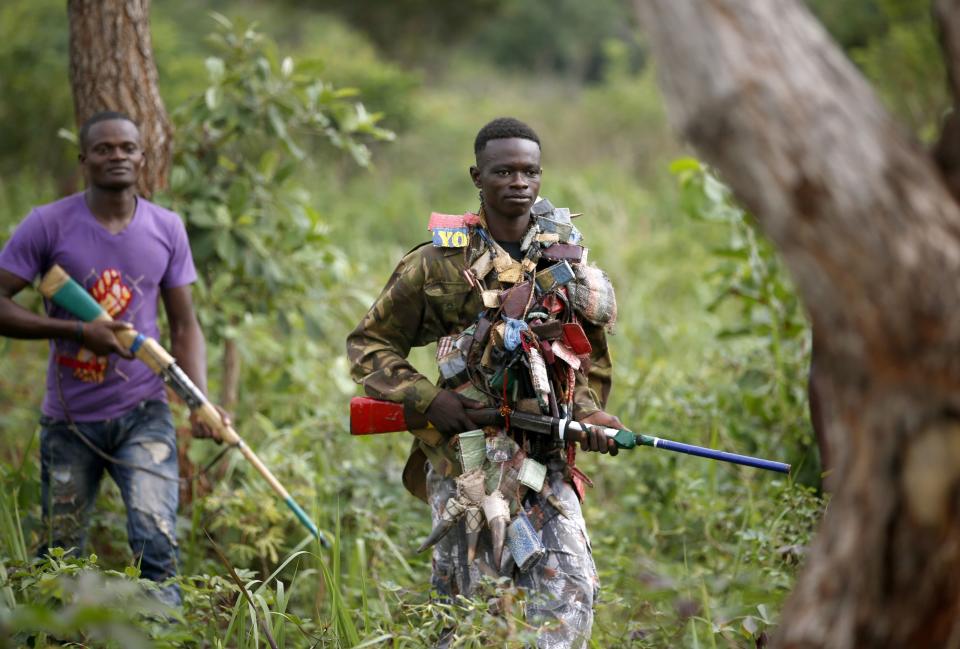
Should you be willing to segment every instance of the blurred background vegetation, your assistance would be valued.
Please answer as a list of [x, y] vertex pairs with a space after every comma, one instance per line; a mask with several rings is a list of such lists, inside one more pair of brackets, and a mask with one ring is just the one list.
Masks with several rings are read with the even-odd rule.
[[[87, 558], [30, 561], [40, 535], [37, 412], [41, 398], [45, 345], [0, 340], [0, 646], [47, 646], [61, 639], [97, 646], [259, 646], [267, 623], [280, 647], [425, 646], [458, 618], [457, 647], [519, 646], [530, 637], [517, 604], [495, 614], [484, 596], [452, 607], [428, 599], [429, 558], [412, 550], [430, 529], [427, 509], [404, 492], [399, 479], [409, 442], [403, 434], [352, 440], [347, 433], [347, 401], [355, 393], [343, 353], [344, 340], [406, 250], [425, 240], [428, 214], [475, 209], [476, 197], [467, 175], [474, 133], [490, 118], [512, 114], [534, 125], [543, 139], [544, 195], [579, 212], [591, 254], [614, 278], [622, 315], [611, 344], [617, 371], [610, 409], [636, 431], [792, 462], [792, 479], [648, 450], [581, 461], [596, 483], [584, 506], [603, 587], [592, 647], [763, 647], [826, 501], [805, 402], [809, 339], [805, 317], [777, 256], [718, 180], [671, 136], [631, 1], [470, 0], [458, 3], [317, 1], [167, 0], [153, 4], [152, 35], [164, 99], [177, 127], [177, 150], [170, 188], [156, 199], [186, 217], [201, 279], [193, 294], [209, 341], [211, 393], [220, 394], [224, 350], [233, 345], [242, 361], [234, 413], [239, 430], [338, 543], [328, 552], [306, 542], [302, 531], [237, 453], [200, 472], [218, 449], [182, 439], [184, 472], [194, 478], [183, 492], [180, 527], [184, 612], [170, 623], [137, 593], [137, 570], [126, 548], [122, 502], [111, 484], [101, 493]], [[79, 189], [67, 68], [67, 18], [61, 0], [6, 0], [0, 7], [0, 243], [34, 205]], [[809, 5], [903, 123], [923, 143], [932, 139], [948, 103], [927, 1], [914, 0], [809, 0]], [[414, 364], [432, 375], [432, 350], [419, 350]], [[241, 134], [210, 127], [231, 119]], [[39, 308], [37, 296], [27, 291], [21, 302]], [[325, 127], [322, 115], [334, 115], [339, 130]], [[240, 597], [237, 580], [246, 585], [253, 604]], [[235, 579], [218, 556], [214, 541], [235, 571]]]

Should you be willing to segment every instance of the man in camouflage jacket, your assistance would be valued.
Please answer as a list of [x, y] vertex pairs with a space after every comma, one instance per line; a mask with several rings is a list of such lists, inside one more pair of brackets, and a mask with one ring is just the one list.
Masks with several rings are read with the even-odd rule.
[[[346, 342], [353, 375], [369, 396], [397, 402], [424, 414], [436, 430], [419, 431], [403, 477], [407, 489], [431, 505], [435, 530], [422, 548], [433, 546], [433, 586], [441, 596], [471, 595], [481, 575], [509, 575], [528, 593], [527, 618], [537, 629], [540, 648], [585, 647], [590, 637], [599, 583], [580, 506], [585, 477], [574, 465], [574, 445], [512, 426], [478, 428], [470, 418], [470, 409], [493, 406], [508, 416], [513, 411], [571, 417], [583, 423], [622, 428], [618, 419], [602, 411], [611, 386], [611, 364], [605, 333], [617, 317], [612, 288], [601, 270], [587, 264], [586, 253], [569, 211], [538, 198], [541, 171], [539, 138], [529, 126], [511, 118], [499, 118], [482, 127], [475, 141], [476, 164], [469, 171], [482, 199], [479, 213], [460, 216], [431, 215], [432, 245], [424, 244], [404, 256], [374, 304]], [[438, 343], [439, 384], [434, 384], [406, 360], [410, 348]], [[586, 433], [580, 440], [582, 450], [616, 454], [616, 446], [600, 433]]]

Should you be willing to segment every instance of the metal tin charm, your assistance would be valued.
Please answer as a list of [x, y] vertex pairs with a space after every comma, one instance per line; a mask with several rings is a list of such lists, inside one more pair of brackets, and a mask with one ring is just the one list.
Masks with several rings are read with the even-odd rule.
[[539, 216], [551, 213], [555, 208], [549, 200], [545, 198], [540, 198], [533, 206], [531, 209], [532, 214]]
[[486, 457], [491, 463], [498, 464], [509, 460], [518, 452], [519, 447], [513, 439], [504, 434], [498, 434], [485, 439], [485, 451]]
[[535, 279], [537, 285], [541, 292], [547, 292], [555, 288], [566, 284], [574, 279], [574, 272], [570, 265], [567, 261], [561, 261], [537, 273]]
[[564, 243], [556, 243], [543, 250], [542, 257], [547, 260], [556, 261], [566, 260], [571, 263], [579, 263], [584, 259], [585, 250], [582, 246]]
[[519, 570], [524, 573], [545, 555], [545, 549], [541, 540], [525, 512], [521, 510], [508, 527], [506, 535], [506, 544]]
[[463, 354], [460, 349], [455, 348], [438, 359], [438, 367], [441, 375], [445, 380], [457, 385], [469, 380], [469, 376], [467, 373], [467, 364]]

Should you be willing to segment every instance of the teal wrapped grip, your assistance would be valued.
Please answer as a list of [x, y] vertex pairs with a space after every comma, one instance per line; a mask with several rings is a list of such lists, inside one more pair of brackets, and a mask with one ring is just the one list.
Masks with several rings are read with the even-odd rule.
[[632, 449], [639, 443], [641, 443], [633, 432], [627, 429], [620, 429], [612, 439], [613, 439], [619, 449]]
[[71, 278], [55, 293], [51, 296], [51, 300], [57, 305], [66, 310], [78, 318], [86, 322], [94, 321], [104, 313], [102, 308], [97, 302], [81, 285]]

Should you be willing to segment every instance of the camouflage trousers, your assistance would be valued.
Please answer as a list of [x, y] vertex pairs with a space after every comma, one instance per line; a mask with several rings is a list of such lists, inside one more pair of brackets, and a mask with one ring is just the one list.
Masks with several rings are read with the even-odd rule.
[[[554, 493], [560, 498], [567, 516], [563, 516], [539, 494], [531, 493], [524, 500], [525, 509], [546, 550], [545, 555], [524, 573], [520, 571], [510, 555], [508, 547], [504, 549], [500, 575], [510, 575], [516, 586], [526, 591], [526, 617], [528, 623], [538, 628], [537, 649], [561, 649], [586, 647], [591, 635], [594, 614], [593, 605], [599, 593], [599, 582], [579, 501], [572, 486], [565, 481], [563, 473], [564, 463], [558, 460], [549, 465], [547, 479]], [[432, 550], [432, 586], [441, 597], [458, 595], [471, 596], [483, 572], [480, 567], [493, 565], [491, 536], [486, 528], [480, 535], [476, 553], [477, 560], [469, 565], [467, 561], [466, 530], [463, 519]], [[427, 488], [434, 526], [438, 523], [447, 500], [456, 493], [455, 481], [436, 472], [428, 461]]]

